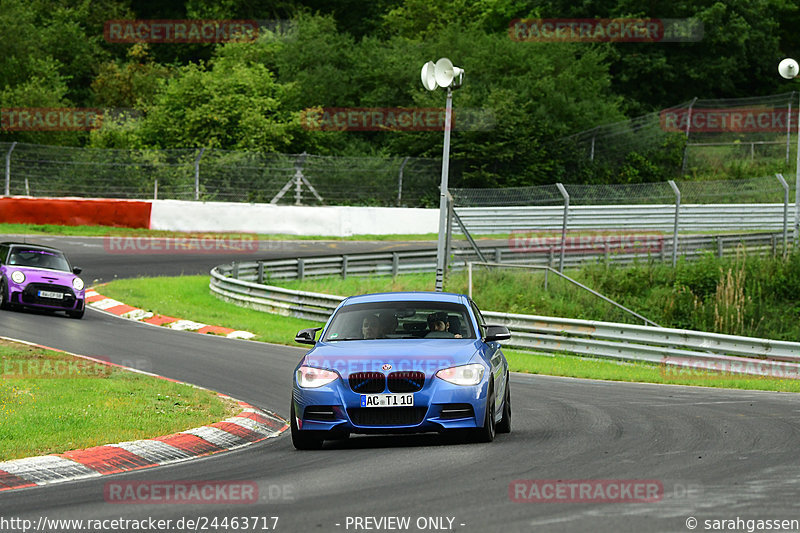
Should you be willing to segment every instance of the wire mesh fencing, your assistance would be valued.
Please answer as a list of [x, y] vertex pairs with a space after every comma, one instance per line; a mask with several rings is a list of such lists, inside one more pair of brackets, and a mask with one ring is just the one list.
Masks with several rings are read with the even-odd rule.
[[[702, 181], [678, 180], [650, 183], [628, 184], [562, 184], [522, 187], [477, 189], [473, 188], [450, 188], [454, 208], [481, 207], [544, 206], [552, 205], [561, 206], [568, 200], [569, 206], [597, 205], [674, 204], [678, 198], [672, 182], [680, 194], [680, 203], [716, 204], [783, 203], [787, 190], [791, 199], [795, 197], [795, 180], [786, 180], [786, 189], [776, 175], [745, 179], [714, 180]], [[563, 186], [566, 196], [559, 190], [559, 185]]]
[[798, 91], [775, 95], [732, 99], [696, 99], [656, 112], [619, 122], [600, 126], [560, 139], [558, 143], [576, 155], [576, 168], [608, 169], [612, 172], [626, 172], [625, 166], [633, 170], [637, 178], [647, 178], [649, 170], [662, 176], [705, 175], [747, 171], [755, 165], [775, 171], [784, 171], [793, 165], [796, 154], [798, 127]]
[[307, 154], [272, 154], [240, 151], [203, 149], [119, 150], [50, 146], [19, 143], [0, 143], [0, 151], [5, 161], [5, 195], [21, 195], [37, 197], [72, 196], [141, 199], [169, 199], [310, 205], [346, 205], [432, 207], [438, 204], [441, 162], [434, 159], [403, 157], [338, 157]]

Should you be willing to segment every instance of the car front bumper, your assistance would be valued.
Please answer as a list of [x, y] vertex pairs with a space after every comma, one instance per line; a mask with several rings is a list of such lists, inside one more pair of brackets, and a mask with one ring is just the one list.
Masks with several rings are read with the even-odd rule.
[[299, 430], [339, 433], [406, 433], [439, 432], [450, 430], [483, 427], [488, 387], [488, 379], [474, 386], [458, 386], [434, 377], [428, 377], [422, 390], [414, 393], [414, 407], [361, 407], [361, 394], [352, 391], [345, 380], [340, 378], [330, 384], [316, 388], [300, 388], [295, 381], [293, 388], [294, 411], [297, 415], [297, 426]]

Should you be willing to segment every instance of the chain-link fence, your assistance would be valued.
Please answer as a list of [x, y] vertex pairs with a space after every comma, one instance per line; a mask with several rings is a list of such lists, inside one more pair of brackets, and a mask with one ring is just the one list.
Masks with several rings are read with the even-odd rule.
[[[681, 196], [681, 204], [745, 204], [784, 203], [786, 191], [777, 176], [757, 177], [759, 178], [701, 181], [673, 180]], [[571, 206], [590, 205], [610, 205], [671, 204], [676, 203], [676, 193], [669, 181], [664, 182], [633, 184], [562, 184]], [[455, 207], [559, 206], [564, 204], [566, 198], [557, 184], [549, 185], [492, 189], [460, 188], [450, 189]], [[795, 193], [795, 184], [793, 179], [787, 181], [789, 196], [793, 200]]]
[[434, 159], [403, 157], [336, 157], [305, 154], [267, 154], [255, 152], [203, 149], [141, 150], [117, 150], [50, 146], [19, 143], [0, 143], [0, 152], [5, 158], [5, 195], [65, 196], [146, 199], [178, 199], [189, 200], [274, 203], [304, 205], [350, 205], [432, 207], [438, 204], [438, 186], [441, 175], [441, 162]]
[[747, 172], [754, 164], [775, 171], [781, 171], [793, 167], [798, 128], [798, 92], [791, 92], [771, 96], [731, 99], [695, 99], [670, 108], [617, 123], [599, 126], [558, 140], [576, 154], [578, 163], [598, 168], [604, 166], [618, 172], [625, 165], [636, 169], [640, 176], [647, 175], [648, 167], [652, 167], [653, 173], [668, 177], [689, 174], [702, 175], [723, 172]]

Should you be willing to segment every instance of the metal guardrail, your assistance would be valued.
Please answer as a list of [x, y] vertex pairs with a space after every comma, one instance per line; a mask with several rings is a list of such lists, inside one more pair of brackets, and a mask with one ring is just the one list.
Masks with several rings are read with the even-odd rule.
[[231, 277], [232, 269], [230, 265], [221, 265], [212, 269], [209, 287], [212, 292], [222, 299], [241, 306], [285, 316], [291, 316], [321, 322], [325, 322], [335, 308], [344, 299], [341, 297], [318, 293], [291, 290], [279, 287], [265, 285]]
[[761, 359], [774, 362], [800, 363], [800, 343], [687, 330], [595, 321], [493, 312], [483, 312], [486, 319], [508, 327], [513, 333], [510, 345], [547, 352], [572, 352], [585, 355], [624, 359], [641, 360], [662, 363], [670, 359], [683, 358], [706, 360], [719, 360], [719, 356], [734, 356]]
[[[786, 206], [782, 203], [766, 204], [684, 204], [680, 206], [680, 230], [685, 232], [700, 231], [737, 231], [744, 227], [759, 230], [782, 230], [784, 223], [784, 211]], [[612, 230], [643, 230], [671, 232], [675, 224], [676, 208], [674, 204], [655, 205], [645, 204], [641, 205], [570, 205], [569, 210], [569, 231]], [[455, 210], [471, 233], [480, 234], [509, 233], [515, 231], [555, 231], [561, 229], [564, 206], [511, 206], [507, 207], [456, 207]], [[788, 203], [789, 209], [793, 209], [794, 204]]]
[[[247, 262], [218, 267], [222, 272], [235, 278], [260, 284], [269, 283], [269, 279], [297, 279], [326, 276], [393, 275], [409, 273], [432, 272], [436, 266], [436, 249], [424, 250], [358, 254]], [[589, 243], [566, 244], [569, 248], [564, 259], [565, 267], [576, 267], [585, 262], [601, 260], [622, 264], [650, 258], [667, 262], [672, 254], [673, 241], [671, 236], [653, 236], [641, 244], [622, 242], [611, 235], [606, 242], [602, 243], [602, 237], [592, 237]], [[734, 256], [742, 246], [750, 253], [778, 255], [782, 249], [782, 233], [750, 233], [725, 235], [689, 235], [680, 237], [678, 243], [679, 254], [691, 259], [710, 252], [719, 257]], [[498, 263], [556, 266], [559, 260], [561, 246], [559, 242], [520, 240], [512, 236], [505, 246], [481, 246], [482, 254], [487, 260]], [[472, 248], [453, 248], [447, 262], [450, 269], [466, 269], [467, 263], [482, 260]]]
[[[588, 356], [649, 362], [684, 367], [725, 370], [751, 374], [800, 378], [800, 343], [649, 326], [494, 312], [488, 311], [483, 314], [489, 321], [507, 326], [513, 337], [504, 345], [544, 353], [571, 353]], [[210, 288], [216, 295], [235, 304], [275, 313], [324, 322], [344, 297], [281, 288], [237, 278], [291, 278], [294, 259], [221, 265], [211, 271]], [[335, 265], [341, 266], [350, 262], [342, 257], [323, 257], [304, 260], [317, 268], [315, 272], [331, 271]], [[392, 263], [399, 272], [399, 260]], [[356, 271], [365, 269], [363, 264]]]

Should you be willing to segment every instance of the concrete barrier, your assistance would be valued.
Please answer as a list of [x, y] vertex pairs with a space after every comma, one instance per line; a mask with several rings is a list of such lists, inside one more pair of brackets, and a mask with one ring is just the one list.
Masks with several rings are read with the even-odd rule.
[[438, 209], [331, 206], [313, 207], [264, 204], [248, 204], [229, 202], [198, 202], [174, 200], [157, 200], [152, 202], [153, 206], [150, 225], [151, 229], [194, 232], [241, 232], [270, 234], [313, 235], [343, 237], [358, 234], [411, 234], [434, 233], [438, 232]]
[[150, 228], [151, 202], [147, 201], [103, 199], [5, 197], [0, 199], [0, 223], [54, 224], [71, 226], [88, 225], [96, 225], [136, 228]]

